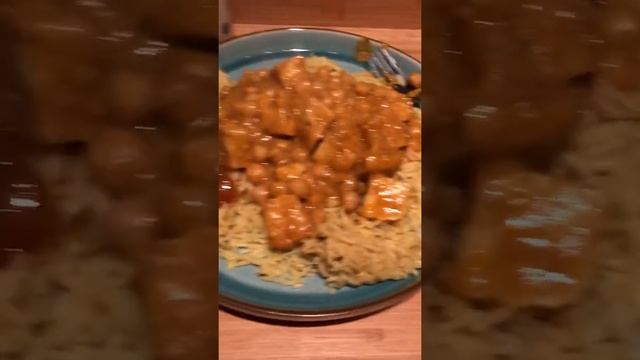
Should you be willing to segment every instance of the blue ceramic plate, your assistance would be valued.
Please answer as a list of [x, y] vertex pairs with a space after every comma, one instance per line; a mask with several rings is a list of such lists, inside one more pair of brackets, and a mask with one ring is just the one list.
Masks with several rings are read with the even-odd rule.
[[[353, 288], [344, 288], [333, 292], [325, 286], [321, 278], [315, 276], [309, 277], [301, 288], [288, 287], [263, 281], [258, 278], [255, 267], [249, 266], [229, 270], [224, 259], [219, 260], [219, 295], [221, 305], [254, 316], [283, 320], [312, 321], [325, 321], [360, 316], [375, 312], [400, 302], [419, 286], [420, 276], [415, 276], [396, 281], [387, 281], [372, 285]], [[270, 68], [285, 58], [296, 55], [311, 56], [325, 56], [335, 61], [349, 72], [364, 71], [363, 67], [354, 60], [356, 45], [360, 37], [352, 34], [319, 29], [302, 29], [297, 28], [266, 31], [232, 39], [219, 46], [219, 61], [221, 69], [236, 81], [246, 69]], [[398, 50], [390, 49], [404, 73], [421, 72], [421, 63]]]

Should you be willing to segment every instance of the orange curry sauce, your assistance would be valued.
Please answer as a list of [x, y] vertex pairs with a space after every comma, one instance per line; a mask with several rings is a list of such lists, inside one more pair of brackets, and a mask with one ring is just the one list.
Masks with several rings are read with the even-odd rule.
[[391, 221], [398, 220], [406, 213], [408, 189], [392, 177], [409, 151], [420, 152], [420, 120], [409, 98], [387, 87], [357, 81], [346, 72], [323, 66], [316, 71], [308, 71], [303, 57], [295, 57], [283, 61], [272, 70], [247, 71], [235, 86], [222, 91], [220, 105], [220, 132], [224, 149], [228, 154], [228, 167], [233, 170], [243, 170], [252, 186], [250, 196], [253, 201], [261, 205], [271, 246], [275, 249], [286, 250], [293, 248], [304, 238], [312, 236], [317, 226], [325, 220], [325, 207], [339, 204], [348, 212], [357, 212], [368, 218]]

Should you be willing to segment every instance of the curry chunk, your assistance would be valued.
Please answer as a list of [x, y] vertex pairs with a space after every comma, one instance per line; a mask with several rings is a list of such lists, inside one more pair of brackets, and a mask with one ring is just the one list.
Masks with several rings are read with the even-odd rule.
[[328, 124], [335, 118], [335, 114], [326, 104], [315, 98], [310, 98], [308, 102], [307, 107], [305, 110], [305, 125], [303, 133], [304, 138], [308, 146], [312, 146], [319, 140], [324, 138]]
[[499, 104], [493, 105], [480, 105], [469, 108], [464, 114], [465, 135], [472, 149], [483, 155], [508, 154], [514, 151], [557, 143], [569, 136], [574, 126], [580, 119], [579, 114], [573, 106], [571, 96], [561, 96], [554, 94], [554, 98], [536, 99], [512, 103], [503, 106]]
[[[251, 185], [247, 191], [248, 199], [261, 206], [271, 247], [282, 250], [292, 249], [304, 238], [314, 235], [315, 228], [326, 220], [325, 208], [339, 206], [350, 214], [361, 208], [369, 179], [376, 176], [392, 176], [405, 159], [412, 161], [417, 157], [409, 151], [419, 151], [421, 122], [408, 97], [388, 87], [361, 82], [346, 72], [337, 70], [330, 66], [320, 66], [301, 57], [286, 59], [270, 70], [246, 71], [237, 84], [226, 89], [220, 94], [219, 125], [223, 148], [227, 153], [227, 166], [231, 171], [241, 170]], [[396, 221], [403, 217], [407, 210], [408, 188], [390, 179], [375, 180], [362, 213], [373, 219]]]
[[300, 201], [296, 196], [284, 194], [269, 200], [266, 203], [263, 210], [263, 214], [271, 247], [280, 250], [288, 250], [293, 248], [300, 243], [301, 240], [312, 235], [314, 230], [312, 220]]
[[380, 176], [373, 176], [370, 181], [368, 190], [362, 207], [360, 211], [361, 215], [369, 218], [386, 221], [395, 221], [399, 220], [405, 215], [408, 210], [408, 201], [409, 189], [407, 185], [392, 178]]
[[137, 134], [117, 128], [105, 130], [90, 143], [88, 156], [90, 168], [96, 180], [105, 187], [117, 193], [130, 192], [147, 186], [158, 178], [159, 174], [157, 157], [143, 137]]
[[306, 71], [304, 58], [299, 56], [284, 61], [276, 67], [276, 75], [278, 79], [284, 87], [286, 89], [290, 89], [301, 90], [305, 85], [309, 85], [308, 73]]
[[211, 272], [211, 265], [215, 260], [216, 228], [205, 227], [195, 229], [180, 237], [156, 242], [140, 261], [141, 292], [144, 303], [149, 310], [149, 322], [157, 359], [183, 359], [202, 360], [214, 358], [215, 345], [210, 341], [213, 337], [211, 322], [215, 320], [215, 307], [211, 305], [215, 302], [215, 272]]
[[281, 135], [292, 136], [296, 135], [296, 120], [290, 116], [286, 110], [287, 106], [287, 95], [283, 92], [277, 92], [275, 99], [266, 95], [261, 98], [258, 103], [258, 106], [261, 113], [261, 124], [266, 133], [273, 135]]
[[318, 163], [322, 164], [329, 165], [334, 169], [340, 171], [346, 171], [351, 169], [359, 162], [363, 160], [366, 148], [361, 136], [362, 130], [355, 124], [346, 118], [340, 118], [333, 123], [330, 132], [318, 147], [316, 151], [313, 155], [313, 159]]
[[233, 122], [228, 122], [220, 125], [220, 130], [223, 135], [223, 146], [227, 151], [228, 155], [227, 159], [228, 163], [227, 165], [232, 169], [246, 168], [251, 163], [252, 147], [250, 132], [247, 128]]
[[506, 168], [484, 169], [476, 190], [476, 199], [471, 218], [463, 234], [461, 246], [447, 279], [450, 289], [462, 296], [477, 299], [492, 300], [513, 306], [557, 307], [576, 301], [591, 280], [594, 267], [594, 244], [596, 240], [596, 227], [601, 216], [596, 195], [568, 181], [510, 167]]
[[382, 172], [395, 171], [399, 167], [402, 162], [404, 154], [399, 150], [388, 150], [386, 151], [379, 151], [370, 153], [365, 159], [365, 165], [367, 170], [371, 172]]

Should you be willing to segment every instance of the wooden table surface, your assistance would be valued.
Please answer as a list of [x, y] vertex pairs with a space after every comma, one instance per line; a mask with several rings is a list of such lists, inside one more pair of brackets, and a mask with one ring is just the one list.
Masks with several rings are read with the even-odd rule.
[[[219, 310], [219, 360], [226, 360], [418, 360], [421, 356], [421, 294], [418, 290], [406, 301], [382, 312], [358, 320], [329, 325], [319, 326], [288, 324], [275, 324], [251, 320]], [[408, 53], [417, 59], [421, 59], [421, 43], [420, 30], [334, 27], [334, 29], [356, 33], [388, 43]], [[246, 24], [234, 24], [233, 29], [234, 36], [277, 27], [285, 27], [281, 25], [277, 26]]]

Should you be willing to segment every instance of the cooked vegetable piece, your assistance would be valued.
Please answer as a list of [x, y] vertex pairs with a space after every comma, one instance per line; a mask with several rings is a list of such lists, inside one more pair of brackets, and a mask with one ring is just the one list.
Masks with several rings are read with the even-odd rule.
[[[246, 71], [234, 86], [225, 89], [220, 96], [220, 126], [223, 146], [228, 153], [229, 167], [234, 170], [244, 170], [251, 187], [247, 193], [250, 199], [262, 206], [272, 248], [290, 249], [299, 244], [302, 238], [313, 235], [315, 227], [324, 221], [324, 209], [328, 206], [340, 206], [350, 213], [356, 212], [362, 205], [369, 177], [376, 174], [392, 176], [407, 157], [408, 150], [420, 152], [420, 121], [409, 98], [383, 85], [361, 82], [351, 75], [333, 66], [321, 65], [322, 60], [296, 57], [283, 61], [271, 70]], [[386, 190], [378, 189], [369, 198], [368, 209], [360, 212], [379, 219], [398, 220], [406, 213], [408, 190], [403, 185], [386, 185]], [[284, 214], [287, 202], [294, 214]]]
[[380, 176], [373, 176], [369, 183], [369, 187], [360, 212], [363, 216], [374, 219], [386, 221], [396, 221], [401, 219], [407, 213], [409, 204], [408, 201], [409, 189], [407, 185], [399, 181], [392, 178]]
[[131, 131], [115, 128], [111, 128], [104, 131], [89, 144], [89, 162], [96, 181], [114, 192], [121, 193], [134, 191], [138, 189], [144, 184], [157, 179], [157, 172], [156, 159], [152, 150], [142, 137]]
[[158, 359], [167, 360], [189, 359], [194, 360], [207, 360], [215, 358], [217, 349], [214, 332], [216, 327], [211, 324], [215, 321], [217, 308], [211, 305], [216, 303], [216, 276], [210, 265], [216, 263], [216, 228], [199, 228], [179, 238], [155, 242], [141, 263], [143, 297], [148, 308], [155, 353]]
[[263, 210], [263, 214], [269, 239], [270, 245], [274, 248], [280, 250], [288, 250], [296, 246], [303, 238], [313, 235], [313, 224], [310, 216], [297, 197], [293, 195], [281, 195], [273, 199], [268, 200]]
[[475, 299], [493, 300], [513, 306], [531, 306], [558, 307], [576, 301], [591, 281], [595, 266], [595, 245], [601, 214], [597, 196], [590, 191], [582, 189], [576, 184], [565, 180], [516, 168], [499, 166], [485, 168], [474, 193], [476, 197], [470, 220], [466, 226], [457, 255], [448, 278], [448, 286], [458, 294]]

